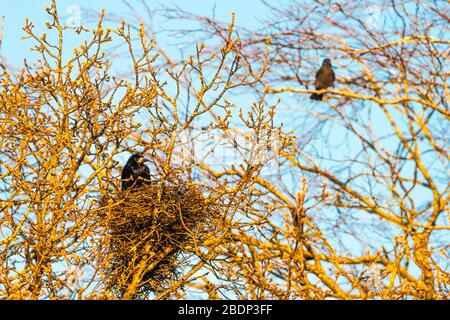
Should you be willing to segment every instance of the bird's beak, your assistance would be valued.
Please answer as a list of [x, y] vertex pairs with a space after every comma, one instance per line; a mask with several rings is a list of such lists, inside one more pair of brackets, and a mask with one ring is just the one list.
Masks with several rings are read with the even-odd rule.
[[139, 158], [138, 161], [139, 164], [143, 164], [144, 162], [148, 162], [148, 159], [144, 158]]

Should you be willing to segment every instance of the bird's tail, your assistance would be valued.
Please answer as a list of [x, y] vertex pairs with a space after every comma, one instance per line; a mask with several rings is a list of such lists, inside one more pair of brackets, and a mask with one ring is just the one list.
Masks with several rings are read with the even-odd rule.
[[310, 97], [310, 99], [320, 101], [322, 100], [323, 94], [319, 94], [313, 93]]

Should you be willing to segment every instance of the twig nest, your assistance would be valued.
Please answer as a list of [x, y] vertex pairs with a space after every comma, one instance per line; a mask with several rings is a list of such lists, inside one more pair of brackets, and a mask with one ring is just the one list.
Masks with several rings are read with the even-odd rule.
[[160, 292], [169, 286], [172, 281], [178, 278], [182, 255], [195, 239], [205, 232], [214, 213], [213, 204], [203, 195], [203, 191], [198, 186], [167, 182], [163, 184], [145, 185], [137, 189], [105, 195], [101, 200], [103, 223], [109, 232], [108, 273], [108, 285], [120, 298], [132, 292], [133, 298], [144, 296], [152, 292]]

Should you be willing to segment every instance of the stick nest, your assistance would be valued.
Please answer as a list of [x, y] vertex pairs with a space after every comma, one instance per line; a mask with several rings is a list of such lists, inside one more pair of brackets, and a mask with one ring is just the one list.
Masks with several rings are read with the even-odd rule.
[[194, 241], [205, 235], [215, 212], [213, 203], [204, 196], [203, 191], [198, 186], [166, 182], [163, 186], [154, 184], [124, 192], [102, 196], [101, 205], [104, 209], [101, 214], [102, 222], [109, 232], [108, 273], [108, 287], [120, 297], [126, 296], [126, 292], [134, 292], [133, 298], [164, 291], [179, 276], [182, 260], [188, 249], [193, 247]]

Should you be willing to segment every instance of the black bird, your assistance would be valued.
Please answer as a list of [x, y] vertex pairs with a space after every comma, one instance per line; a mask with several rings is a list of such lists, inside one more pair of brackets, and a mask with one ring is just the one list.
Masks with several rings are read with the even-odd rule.
[[[322, 64], [320, 68], [317, 72], [316, 74], [315, 85], [316, 90], [320, 90], [325, 89], [329, 87], [334, 86], [335, 75], [332, 66], [330, 59], [326, 58], [328, 59], [324, 59]], [[323, 97], [323, 94], [319, 94], [313, 93], [310, 98], [313, 100], [321, 101]]]
[[150, 181], [152, 177], [151, 177], [149, 168], [143, 163], [147, 161], [142, 155], [138, 154], [133, 154], [128, 160], [122, 171], [122, 177], [121, 175], [122, 185], [122, 190], [124, 191], [130, 189], [131, 187], [136, 188], [140, 187], [145, 183]]

